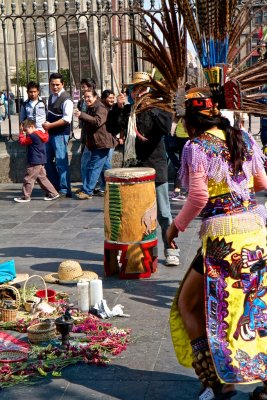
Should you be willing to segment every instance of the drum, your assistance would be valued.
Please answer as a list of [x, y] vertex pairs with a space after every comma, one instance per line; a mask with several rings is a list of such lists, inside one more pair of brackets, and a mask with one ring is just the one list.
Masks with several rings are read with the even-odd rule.
[[104, 215], [105, 235], [104, 252], [105, 250], [104, 263], [106, 277], [119, 272], [119, 275], [122, 279], [151, 277], [151, 272], [156, 272], [157, 260], [157, 236], [156, 232], [157, 222], [157, 211], [155, 181], [155, 170], [152, 168], [118, 168], [105, 171], [105, 177], [106, 183]]

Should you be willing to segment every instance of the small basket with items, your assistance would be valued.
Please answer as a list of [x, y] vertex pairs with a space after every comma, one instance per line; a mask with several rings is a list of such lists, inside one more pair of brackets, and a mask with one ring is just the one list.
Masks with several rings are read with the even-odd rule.
[[28, 340], [33, 344], [37, 344], [48, 341], [55, 338], [56, 336], [56, 326], [53, 320], [48, 320], [29, 326], [27, 329]]
[[[26, 311], [29, 312], [33, 311], [36, 305], [42, 301], [47, 303], [50, 302], [55, 302], [55, 298], [56, 292], [52, 289], [47, 289], [47, 286], [42, 276], [36, 275], [32, 275], [25, 281], [23, 289], [23, 296], [22, 294], [23, 301], [23, 305]], [[32, 294], [29, 298], [27, 295], [27, 285], [29, 281], [32, 278], [37, 278], [41, 279], [44, 286], [44, 289], [35, 291], [35, 293], [33, 297]]]
[[18, 310], [20, 306], [20, 296], [19, 292], [17, 288], [11, 285], [6, 284], [2, 284], [1, 286], [0, 284], [0, 321], [5, 322], [11, 322], [16, 321], [17, 315]]

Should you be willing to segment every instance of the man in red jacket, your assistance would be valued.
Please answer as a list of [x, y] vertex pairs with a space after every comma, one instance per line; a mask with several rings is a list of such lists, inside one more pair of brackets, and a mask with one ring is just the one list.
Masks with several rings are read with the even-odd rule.
[[[27, 163], [27, 167], [22, 188], [23, 196], [14, 199], [15, 202], [23, 203], [31, 201], [31, 194], [36, 180], [40, 186], [46, 193], [44, 200], [49, 201], [59, 198], [60, 196], [50, 181], [48, 180], [44, 166], [46, 162], [46, 151], [45, 144], [49, 139], [48, 133], [40, 130], [36, 130], [36, 125], [35, 121], [29, 120], [26, 119], [23, 123], [23, 131], [20, 132], [19, 137], [19, 141], [21, 145], [28, 146]], [[24, 134], [25, 131], [26, 137]]]

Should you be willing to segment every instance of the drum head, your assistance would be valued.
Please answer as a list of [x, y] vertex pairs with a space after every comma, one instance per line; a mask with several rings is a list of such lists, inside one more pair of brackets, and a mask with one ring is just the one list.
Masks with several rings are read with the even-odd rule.
[[150, 176], [155, 174], [155, 170], [152, 168], [138, 167], [135, 167], [131, 168], [118, 168], [110, 169], [105, 171], [105, 177], [113, 177], [125, 179], [139, 178], [144, 177]]

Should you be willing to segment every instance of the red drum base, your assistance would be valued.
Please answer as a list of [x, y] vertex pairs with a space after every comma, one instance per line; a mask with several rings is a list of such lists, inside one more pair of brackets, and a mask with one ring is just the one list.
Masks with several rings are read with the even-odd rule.
[[[157, 263], [158, 259], [157, 254], [157, 246], [158, 240], [156, 239], [152, 241], [130, 244], [109, 242], [107, 241], [104, 242], [104, 268], [106, 277], [119, 273], [119, 279], [130, 279], [149, 278], [157, 269]], [[118, 258], [119, 252], [121, 252], [119, 259]], [[139, 253], [138, 257], [135, 256]], [[141, 255], [141, 261], [140, 258], [140, 253]]]

